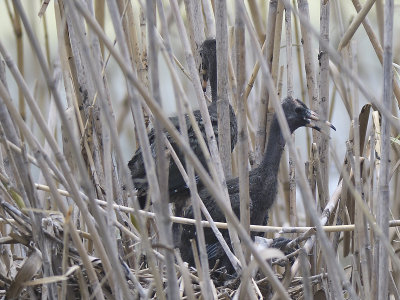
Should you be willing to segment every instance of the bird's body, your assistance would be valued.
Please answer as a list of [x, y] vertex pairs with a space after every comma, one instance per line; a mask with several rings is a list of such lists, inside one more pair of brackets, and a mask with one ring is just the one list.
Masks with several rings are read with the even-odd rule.
[[[202, 58], [203, 88], [206, 89], [204, 84], [209, 78], [211, 87], [212, 101], [208, 108], [209, 114], [216, 139], [218, 142], [218, 124], [217, 101], [217, 95], [216, 44], [215, 40], [206, 40], [201, 47], [200, 52]], [[181, 215], [180, 212], [186, 201], [190, 195], [190, 191], [173, 159], [170, 157], [168, 169], [168, 187], [170, 202], [175, 203], [175, 211], [176, 215]], [[139, 148], [128, 164], [140, 204], [142, 209], [145, 205], [148, 193], [148, 184], [146, 176], [146, 171], [142, 155], [142, 150]], [[186, 123], [190, 147], [203, 165], [207, 168], [204, 156], [192, 126], [186, 114]], [[237, 142], [237, 123], [233, 108], [230, 106], [231, 151]], [[165, 133], [166, 137], [170, 143], [180, 161], [184, 164], [184, 154], [169, 134]], [[204, 139], [207, 141], [203, 120], [199, 110], [195, 110], [193, 113]], [[153, 129], [148, 135], [153, 158], [156, 156], [155, 145], [155, 134]], [[177, 117], [173, 117], [169, 119], [179, 131], [180, 129], [179, 122]]]
[[[142, 151], [140, 147], [128, 164], [130, 170], [134, 185], [137, 190], [137, 194], [141, 207], [144, 207], [146, 200], [148, 188], [148, 184], [146, 176], [146, 172], [142, 155]], [[190, 191], [172, 157], [169, 161], [169, 170], [168, 185], [170, 201], [173, 202], [178, 202], [190, 196]], [[205, 158], [195, 135], [194, 130], [189, 120], [188, 116], [185, 116], [188, 133], [189, 143], [191, 148], [201, 163], [206, 167]], [[217, 140], [218, 138], [218, 124], [217, 107], [216, 102], [212, 102], [208, 108], [212, 125]], [[232, 107], [230, 107], [230, 112], [231, 124], [235, 124], [231, 128], [231, 137], [233, 137], [231, 145], [232, 151], [237, 140], [237, 134], [236, 119]], [[184, 154], [172, 138], [165, 132], [166, 136], [180, 161], [184, 164]], [[206, 137], [203, 120], [199, 110], [195, 110], [193, 113], [198, 124], [203, 137], [206, 141]], [[156, 157], [155, 144], [155, 135], [154, 130], [151, 130], [148, 136], [153, 157]], [[173, 117], [169, 119], [179, 131], [180, 129], [179, 122], [177, 117]]]
[[[274, 201], [277, 193], [277, 177], [281, 157], [284, 149], [285, 142], [277, 119], [275, 115], [271, 124], [267, 148], [262, 161], [260, 165], [249, 172], [250, 219], [250, 223], [254, 225], [265, 225], [268, 218], [268, 212]], [[320, 129], [312, 124], [312, 120], [317, 120], [316, 114], [309, 110], [301, 101], [289, 97], [284, 100], [282, 104], [291, 132], [302, 126], [308, 126], [318, 130]], [[211, 267], [218, 258], [221, 264], [231, 271], [231, 264], [214, 234], [208, 227], [205, 231], [205, 237], [208, 255]], [[195, 226], [185, 225], [183, 227], [180, 247], [182, 258], [190, 264], [193, 264], [193, 256], [190, 245], [190, 240], [196, 237]], [[222, 211], [217, 206], [215, 201], [206, 188], [202, 188], [199, 192], [199, 195], [214, 221], [225, 222], [225, 217]], [[235, 214], [239, 217], [240, 213], [239, 180], [237, 177], [226, 182], [232, 208]], [[193, 218], [193, 212], [190, 206], [184, 216], [188, 218]], [[230, 245], [228, 232], [224, 229], [223, 235]]]

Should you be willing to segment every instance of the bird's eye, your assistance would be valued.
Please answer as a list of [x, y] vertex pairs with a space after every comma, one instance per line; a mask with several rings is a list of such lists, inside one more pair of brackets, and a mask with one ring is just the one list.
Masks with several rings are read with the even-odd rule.
[[301, 107], [297, 107], [296, 106], [295, 111], [297, 114], [301, 114], [302, 112], [302, 108]]

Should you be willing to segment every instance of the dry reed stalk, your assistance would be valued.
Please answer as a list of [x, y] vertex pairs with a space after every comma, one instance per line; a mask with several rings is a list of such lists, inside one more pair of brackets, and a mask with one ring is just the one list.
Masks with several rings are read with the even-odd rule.
[[206, 38], [208, 39], [216, 37], [216, 33], [215, 20], [212, 6], [211, 5], [211, 0], [202, 0], [202, 5], [204, 17], [206, 28]]
[[[248, 1], [248, 4], [253, 22], [255, 28], [258, 36], [259, 42], [262, 43], [265, 39], [265, 30], [264, 25], [262, 21], [262, 19], [259, 8], [260, 3], [256, 1]], [[237, 28], [237, 24], [235, 24], [235, 29]]]
[[196, 66], [200, 66], [200, 54], [198, 50], [205, 38], [204, 30], [204, 22], [201, 13], [200, 1], [192, 1], [186, 0], [184, 1], [186, 13], [190, 25], [188, 29], [189, 29], [189, 34], [192, 52], [194, 57]]
[[[102, 152], [103, 150], [99, 142], [102, 136], [102, 131], [100, 119], [100, 109], [96, 97], [96, 93], [94, 83], [83, 75], [89, 70], [88, 62], [80, 58], [79, 53], [83, 51], [82, 46], [72, 27], [71, 20], [68, 14], [61, 12], [61, 16], [66, 18], [67, 26], [65, 34], [71, 38], [66, 42], [70, 48], [72, 57], [69, 61], [72, 71], [72, 76], [74, 79], [76, 99], [73, 100], [77, 102], [76, 107], [82, 108], [77, 115], [80, 124], [81, 136], [84, 141], [85, 149], [84, 160], [93, 175], [97, 188], [96, 192], [99, 197], [103, 197], [99, 187], [104, 185], [104, 176], [102, 160], [103, 155]], [[101, 60], [100, 50], [98, 46], [98, 42], [94, 36], [90, 41], [93, 48], [93, 55], [97, 58], [95, 67], [98, 69], [97, 80], [101, 81], [100, 73], [101, 65], [97, 62]], [[83, 27], [83, 20], [79, 20], [81, 26]]]
[[217, 93], [218, 97], [217, 101], [218, 121], [218, 141], [220, 157], [221, 157], [222, 167], [226, 178], [232, 178], [231, 154], [230, 123], [229, 99], [228, 90], [229, 92], [228, 71], [228, 41], [227, 18], [227, 13], [226, 0], [221, 0], [216, 3], [216, 8], [215, 12], [216, 18], [216, 37], [217, 71]]
[[[320, 45], [318, 58], [319, 62], [319, 78], [318, 82], [319, 86], [318, 111], [321, 119], [326, 120], [328, 119], [329, 102], [329, 56], [324, 47]], [[320, 161], [321, 167], [322, 193], [319, 187], [319, 200], [324, 204], [328, 201], [329, 193], [329, 143], [330, 131], [326, 134], [319, 134], [315, 135], [318, 148], [319, 161]], [[324, 42], [329, 43], [330, 13], [330, 2], [325, 0], [320, 0], [320, 37]]]
[[[379, 200], [377, 216], [377, 222], [385, 236], [389, 238], [389, 207], [390, 203], [389, 186], [390, 152], [390, 125], [386, 116], [382, 116], [382, 121], [381, 140], [382, 138], [381, 149], [381, 164], [379, 172], [379, 181], [378, 192]], [[384, 11], [385, 22], [384, 20], [383, 67], [383, 105], [389, 110], [391, 109], [393, 98], [393, 36], [394, 2], [391, 0], [386, 0]], [[374, 270], [378, 271], [378, 279], [377, 300], [387, 299], [388, 295], [388, 283], [389, 259], [387, 251], [380, 240], [377, 239], [378, 261], [375, 261], [375, 266], [379, 266]]]
[[[243, 227], [250, 234], [250, 207], [249, 184], [248, 153], [249, 153], [247, 129], [247, 107], [244, 95], [246, 67], [245, 46], [245, 29], [243, 19], [236, 2], [235, 17], [235, 39], [236, 61], [237, 94], [235, 95], [238, 109], [238, 160], [238, 165], [240, 197], [240, 220]], [[250, 259], [250, 252], [244, 247], [244, 254], [247, 264]]]
[[[257, 54], [259, 60], [263, 75], [267, 80], [267, 84], [270, 92], [270, 96], [273, 98], [274, 106], [277, 111], [278, 118], [281, 125], [282, 120], [284, 124], [283, 128], [285, 140], [287, 136], [285, 134], [289, 131], [287, 123], [285, 119], [284, 114], [275, 90], [273, 81], [267, 65], [258, 44], [256, 36], [254, 30], [251, 25], [249, 18], [246, 13], [244, 6], [239, 0], [235, 2], [239, 5], [235, 6], [240, 10], [240, 12], [243, 16], [244, 21], [246, 26], [249, 31], [252, 42], [255, 45]], [[280, 283], [275, 276], [271, 275], [271, 269], [267, 266], [261, 265], [263, 271], [266, 275], [270, 276], [271, 284], [275, 289], [277, 294], [278, 294], [283, 298], [288, 298], [287, 292], [283, 288]], [[258, 252], [255, 256], [253, 252], [253, 254], [258, 262], [262, 261], [262, 256], [261, 258]]]
[[[304, 58], [304, 63], [308, 93], [309, 102], [311, 108], [319, 112], [319, 107], [317, 107], [318, 95], [317, 96], [316, 81], [315, 69], [314, 60], [314, 52], [312, 48], [311, 40], [311, 36], [309, 30], [304, 25], [300, 17], [300, 25], [302, 37], [303, 52]], [[305, 20], [310, 21], [309, 9], [308, 0], [297, 0], [298, 6], [298, 10], [301, 17]], [[316, 137], [313, 131], [314, 142]]]
[[[13, 16], [9, 5], [7, 0], [6, 3], [7, 8], [13, 28], [17, 41], [17, 64], [20, 71], [23, 76], [25, 67], [24, 63], [23, 38], [23, 34], [21, 24], [21, 20], [17, 10], [15, 8], [15, 4], [13, 3], [14, 14]], [[26, 112], [25, 103], [23, 100], [23, 95], [21, 90], [18, 90], [18, 97], [19, 109], [20, 113], [24, 120], [26, 120]]]
[[[300, 22], [302, 38], [304, 62], [310, 107], [323, 117], [327, 118], [327, 103], [329, 91], [327, 64], [330, 62], [322, 43], [328, 44], [329, 40], [329, 8], [328, 10], [322, 1], [320, 18], [321, 17], [319, 38], [321, 42], [320, 47], [320, 56], [319, 56], [322, 73], [319, 83], [321, 86], [321, 91], [325, 92], [324, 95], [319, 95], [319, 91], [317, 88], [317, 80], [314, 62], [314, 53], [311, 42], [311, 36], [304, 24], [304, 22]], [[322, 178], [317, 178], [317, 182], [321, 180], [322, 184], [318, 185], [318, 194], [317, 203], [322, 202], [322, 206], [327, 200], [327, 196], [329, 192], [328, 183], [329, 178], [327, 164], [328, 166], [328, 156], [327, 139], [322, 138], [322, 134], [316, 131], [312, 131], [313, 141], [317, 144], [318, 150], [318, 157], [321, 164], [320, 175], [317, 172], [317, 177], [322, 176]], [[306, 0], [297, 0], [299, 13], [305, 20], [310, 21], [308, 1]]]
[[[292, 30], [291, 11], [290, 7], [285, 7], [285, 18], [286, 40], [286, 52], [287, 74], [287, 96], [293, 97], [293, 71], [292, 48]], [[295, 168], [293, 160], [290, 154], [289, 157], [289, 175], [288, 173], [289, 181], [289, 197], [287, 205], [290, 225], [294, 227], [297, 223], [296, 212], [296, 191], [295, 172]], [[296, 135], [292, 134], [293, 143], [295, 143], [295, 136]]]
[[[363, 154], [365, 134], [365, 127], [363, 120], [359, 121], [363, 116], [362, 111], [359, 115], [359, 99], [358, 90], [353, 88], [352, 94], [353, 102], [353, 120], [354, 152], [354, 160], [352, 154], [350, 157], [350, 162], [354, 173], [355, 183], [355, 188], [359, 194], [363, 194], [363, 186], [362, 186], [365, 170], [361, 169], [361, 155]], [[365, 297], [371, 296], [370, 289], [370, 275], [371, 271], [370, 268], [371, 262], [368, 254], [370, 246], [366, 219], [359, 210], [355, 210], [354, 220], [356, 226], [354, 236], [354, 248], [359, 250], [354, 251], [355, 253], [359, 252], [359, 260], [355, 263], [360, 265], [360, 268], [363, 275], [360, 279], [364, 288], [363, 290]], [[358, 50], [353, 40], [351, 43], [351, 47], [353, 51], [352, 69], [355, 75], [358, 71]]]
[[186, 294], [188, 300], [193, 300], [197, 299], [195, 298], [193, 289], [191, 281], [189, 275], [189, 271], [183, 261], [181, 257], [178, 249], [175, 250], [175, 255], [177, 259], [177, 261], [182, 273], [183, 283], [184, 281], [184, 286]]
[[[98, 0], [100, 1], [95, 1], [95, 6], [94, 8], [95, 12], [95, 16], [97, 21], [103, 30], [104, 30], [105, 22], [105, 0]], [[102, 55], [104, 55], [104, 46], [101, 42], [100, 46]]]

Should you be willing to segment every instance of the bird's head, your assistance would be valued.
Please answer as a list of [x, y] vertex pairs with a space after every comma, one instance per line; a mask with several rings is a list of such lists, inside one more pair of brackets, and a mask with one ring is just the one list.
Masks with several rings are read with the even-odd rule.
[[328, 121], [320, 120], [318, 114], [308, 108], [301, 100], [295, 99], [291, 97], [288, 97], [283, 100], [282, 105], [290, 130], [293, 132], [300, 127], [309, 127], [319, 131], [321, 131], [321, 127], [318, 126], [317, 123], [324, 124], [335, 130], [337, 129]]
[[209, 78], [210, 74], [210, 66], [212, 65], [216, 66], [216, 61], [212, 61], [217, 59], [216, 58], [216, 40], [214, 39], [209, 39], [204, 41], [200, 48], [201, 63], [200, 66], [199, 71], [201, 78], [202, 87], [204, 92], [206, 91], [207, 86], [207, 82]]

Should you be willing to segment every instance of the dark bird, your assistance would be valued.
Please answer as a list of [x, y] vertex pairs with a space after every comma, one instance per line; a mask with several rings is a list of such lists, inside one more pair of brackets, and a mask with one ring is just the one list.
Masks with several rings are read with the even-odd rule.
[[[280, 161], [285, 144], [285, 140], [282, 134], [276, 115], [274, 115], [270, 128], [270, 132], [267, 147], [262, 161], [259, 166], [249, 172], [250, 198], [250, 222], [254, 225], [265, 225], [268, 218], [268, 212], [276, 197], [277, 191], [277, 178]], [[302, 101], [288, 97], [282, 101], [282, 105], [291, 133], [301, 127], [310, 127], [319, 131], [321, 129], [313, 122], [319, 120], [318, 114], [311, 111]], [[221, 266], [225, 267], [229, 272], [233, 271], [233, 267], [217, 239], [211, 229], [207, 228], [204, 231], [208, 256], [211, 268], [219, 258]], [[183, 225], [181, 239], [180, 248], [182, 259], [192, 265], [194, 264], [190, 241], [196, 237], [196, 231], [194, 226], [187, 225]], [[199, 192], [199, 195], [214, 221], [225, 222], [225, 217], [222, 211], [218, 207], [215, 201], [206, 188], [203, 187]], [[239, 217], [240, 211], [239, 182], [239, 178], [234, 178], [227, 181], [227, 186], [232, 208], [235, 214]], [[188, 218], [194, 218], [192, 207], [188, 207], [183, 215]], [[229, 235], [226, 229], [222, 233], [229, 246], [230, 244]], [[325, 122], [327, 125], [336, 130], [329, 122]], [[252, 233], [253, 239], [256, 234]]]
[[[200, 48], [200, 53], [202, 60], [200, 68], [203, 82], [202, 86], [205, 92], [208, 80], [210, 81], [212, 101], [208, 108], [211, 121], [215, 136], [218, 142], [218, 125], [217, 102], [217, 68], [216, 45], [215, 38], [204, 42]], [[190, 191], [172, 157], [169, 161], [169, 169], [168, 186], [170, 201], [175, 203], [175, 214], [180, 216], [182, 209], [190, 195]], [[144, 208], [146, 203], [147, 198], [148, 184], [146, 176], [146, 171], [142, 155], [142, 150], [139, 148], [131, 159], [128, 164], [141, 207]], [[202, 164], [206, 167], [205, 159], [188, 116], [185, 116], [188, 133], [189, 143], [191, 148]], [[230, 106], [231, 151], [237, 142], [237, 123], [233, 108]], [[171, 136], [167, 132], [165, 134], [180, 161], [184, 163], [184, 154], [179, 148]], [[199, 110], [195, 110], [193, 113], [204, 138], [207, 142], [204, 125], [201, 114]], [[155, 131], [151, 130], [148, 136], [153, 157], [156, 157], [155, 144]], [[179, 131], [180, 129], [179, 122], [177, 117], [173, 117], [169, 119]]]

